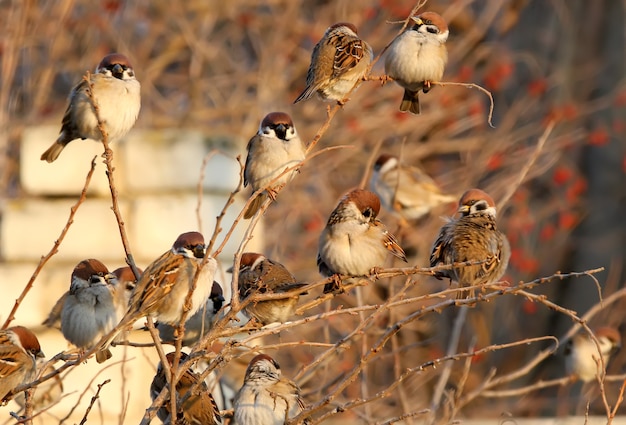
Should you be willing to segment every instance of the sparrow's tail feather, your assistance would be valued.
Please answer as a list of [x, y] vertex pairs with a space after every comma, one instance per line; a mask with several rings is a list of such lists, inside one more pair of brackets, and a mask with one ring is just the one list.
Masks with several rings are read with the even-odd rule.
[[111, 351], [107, 348], [106, 349], [96, 352], [96, 359], [97, 363], [102, 363], [111, 358], [113, 356], [112, 355]]
[[315, 92], [315, 88], [311, 86], [307, 86], [303, 92], [295, 99], [293, 103], [295, 104], [303, 100], [305, 100], [310, 99]]
[[253, 199], [246, 210], [244, 214], [244, 219], [250, 219], [260, 208], [265, 198], [266, 197], [262, 195], [258, 195], [257, 197]]
[[414, 114], [420, 114], [420, 105], [418, 95], [419, 92], [413, 92], [405, 89], [402, 101], [399, 108], [401, 112], [410, 112]]
[[41, 155], [40, 159], [46, 161], [50, 163], [56, 160], [66, 145], [58, 141], [56, 141]]

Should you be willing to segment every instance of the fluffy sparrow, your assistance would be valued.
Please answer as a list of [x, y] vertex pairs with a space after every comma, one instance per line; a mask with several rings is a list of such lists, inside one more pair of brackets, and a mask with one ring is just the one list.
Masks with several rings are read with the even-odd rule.
[[[331, 214], [325, 228], [320, 236], [317, 263], [321, 274], [325, 276], [331, 276], [335, 274], [351, 276], [361, 276], [369, 274], [374, 268], [383, 266], [388, 253], [390, 253], [406, 262], [406, 256], [396, 239], [377, 218], [380, 210], [380, 201], [374, 193], [364, 190], [356, 189], [344, 196]], [[329, 292], [336, 289], [336, 284], [327, 284], [323, 292]]]
[[[65, 338], [74, 345], [82, 349], [89, 349], [98, 343], [102, 337], [110, 332], [123, 316], [127, 306], [129, 293], [118, 281], [115, 275], [109, 272], [105, 265], [96, 259], [88, 259], [80, 262], [72, 272], [69, 292], [63, 304], [61, 315], [61, 330]], [[107, 348], [96, 352], [96, 358], [99, 363], [104, 361], [111, 357], [111, 352]]]
[[[216, 403], [207, 386], [204, 382], [199, 382], [201, 378], [189, 369], [185, 371], [176, 384], [177, 402], [177, 412], [175, 420], [171, 417], [171, 405], [168, 398], [158, 410], [157, 415], [161, 421], [165, 424], [206, 425], [215, 425], [221, 422], [221, 417]], [[157, 398], [163, 388], [169, 385], [166, 378], [166, 374], [162, 364], [159, 362], [157, 372], [150, 386], [150, 394], [153, 401]], [[165, 355], [171, 367], [173, 365], [175, 353], [173, 352]], [[187, 354], [181, 352], [180, 363], [182, 363], [188, 358]], [[191, 389], [191, 395], [183, 402], [181, 401]]]
[[448, 26], [441, 16], [433, 12], [425, 12], [420, 15], [411, 18], [412, 22], [403, 33], [396, 37], [387, 50], [385, 61], [385, 73], [405, 89], [403, 98], [400, 107], [400, 111], [409, 111], [415, 114], [420, 114], [418, 94], [420, 90], [426, 93], [430, 90], [432, 82], [436, 82], [442, 79], [447, 59], [447, 52], [445, 44], [449, 34]]
[[600, 357], [598, 347], [590, 336], [585, 332], [581, 332], [575, 335], [567, 343], [565, 350], [565, 362], [566, 370], [569, 375], [573, 375], [584, 382], [589, 382], [596, 379], [601, 367], [606, 368], [611, 356], [621, 347], [621, 337], [619, 332], [615, 328], [601, 327], [594, 332], [598, 343], [602, 359], [602, 362], [599, 361]]
[[[116, 334], [142, 317], [147, 316], [155, 317], [161, 323], [176, 325], [180, 322], [183, 313], [184, 303], [205, 255], [206, 249], [202, 233], [192, 231], [179, 235], [171, 249], [164, 253], [147, 267], [138, 281], [132, 293], [126, 313], [109, 337], [102, 346], [107, 346]], [[211, 294], [217, 263], [211, 256], [200, 271], [191, 300], [191, 308], [188, 314], [192, 316], [205, 305]]]
[[308, 99], [316, 92], [323, 100], [334, 100], [341, 104], [345, 103], [347, 96], [366, 73], [371, 62], [373, 54], [370, 46], [364, 41], [358, 37], [356, 27], [350, 23], [336, 23], [328, 28], [322, 38], [315, 47], [312, 53], [310, 66], [307, 73], [306, 87], [293, 103]]
[[[305, 283], [297, 282], [294, 276], [280, 263], [273, 261], [258, 253], [245, 253], [241, 255], [238, 282], [240, 300], [244, 301], [251, 295], [256, 293], [263, 294], [271, 294], [286, 293], [305, 286]], [[293, 315], [300, 295], [307, 292], [293, 292], [290, 297], [247, 303], [244, 308], [246, 315], [254, 318], [264, 325], [277, 322], [284, 323]]]
[[[474, 261], [486, 261], [481, 264], [466, 266], [437, 272], [435, 276], [440, 279], [445, 278], [457, 281], [460, 288], [478, 285], [483, 285], [495, 282], [505, 273], [511, 252], [508, 240], [504, 234], [497, 229], [496, 220], [496, 208], [493, 199], [484, 191], [477, 189], [470, 189], [463, 194], [459, 202], [458, 212], [460, 216], [456, 219], [451, 219], [441, 228], [431, 251], [430, 262], [431, 267], [459, 262]], [[457, 298], [461, 299], [474, 296], [476, 290], [472, 289], [457, 292]]]
[[300, 389], [293, 381], [281, 376], [280, 368], [277, 362], [266, 354], [259, 354], [251, 360], [246, 371], [243, 385], [236, 395], [234, 401], [234, 418], [237, 425], [280, 425], [285, 424], [287, 420], [299, 414], [305, 407], [300, 395]]
[[[223, 305], [225, 301], [222, 288], [218, 282], [214, 281], [212, 288], [211, 293], [204, 306], [188, 318], [185, 324], [184, 334], [182, 341], [182, 346], [192, 346], [207, 333], [211, 329], [219, 311]], [[175, 343], [175, 334], [178, 324], [174, 325], [159, 322], [155, 325], [159, 332], [160, 338], [164, 343]]]
[[[100, 62], [90, 80], [93, 86], [94, 97], [99, 109], [99, 115], [105, 126], [109, 141], [114, 141], [125, 136], [135, 123], [140, 109], [140, 83], [136, 80], [134, 71], [127, 57], [121, 54], [116, 53], [105, 56]], [[55, 161], [67, 144], [76, 139], [84, 139], [88, 138], [97, 141], [102, 141], [102, 135], [98, 127], [98, 121], [87, 92], [90, 87], [84, 79], [72, 89], [69, 98], [69, 102], [63, 118], [61, 131], [56, 141], [42, 154], [41, 159], [50, 162]]]
[[378, 195], [383, 206], [388, 210], [396, 213], [404, 220], [416, 220], [426, 215], [434, 208], [440, 205], [454, 201], [456, 197], [442, 193], [434, 181], [418, 167], [404, 166], [400, 165], [398, 159], [394, 156], [382, 153], [374, 164], [373, 172], [370, 181], [370, 189]]
[[43, 358], [44, 356], [37, 338], [30, 330], [22, 326], [14, 326], [0, 331], [0, 401], [4, 399], [12, 390], [21, 385], [30, 382], [35, 376], [38, 358]]
[[290, 116], [283, 112], [271, 112], [262, 120], [257, 134], [251, 138], [247, 146], [247, 156], [244, 173], [244, 186], [251, 185], [253, 191], [265, 189], [263, 193], [259, 195], [251, 202], [244, 215], [246, 219], [251, 218], [258, 210], [267, 196], [275, 200], [277, 191], [294, 177], [297, 170], [289, 171], [278, 178], [285, 170], [296, 165], [305, 159], [305, 146], [298, 135]]

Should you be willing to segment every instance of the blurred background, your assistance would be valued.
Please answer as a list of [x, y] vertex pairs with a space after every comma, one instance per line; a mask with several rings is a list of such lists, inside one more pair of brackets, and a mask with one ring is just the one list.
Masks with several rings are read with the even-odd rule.
[[[592, 306], [624, 285], [626, 250], [626, 59], [625, 6], [624, 0], [430, 0], [422, 10], [436, 10], [449, 22], [449, 61], [443, 81], [475, 83], [487, 88], [494, 96], [493, 128], [488, 125], [489, 98], [478, 90], [455, 86], [436, 87], [421, 98], [422, 115], [414, 116], [398, 112], [402, 89], [394, 83], [364, 82], [335, 117], [314, 151], [333, 146], [347, 146], [311, 158], [268, 210], [252, 247], [287, 266], [300, 281], [317, 281], [317, 239], [340, 196], [367, 181], [373, 160], [382, 152], [400, 156], [402, 163], [421, 166], [448, 193], [457, 196], [470, 187], [480, 187], [492, 195], [498, 206], [498, 222], [513, 247], [506, 282], [515, 283], [563, 272], [605, 267], [595, 282], [587, 277], [554, 281], [533, 290], [581, 316]], [[51, 223], [45, 205], [64, 201], [63, 218], [77, 198], [92, 157], [102, 149], [95, 143], [74, 142], [65, 150], [66, 164], [55, 167], [39, 162], [40, 152], [56, 138], [70, 89], [110, 51], [129, 56], [142, 87], [142, 108], [135, 129], [116, 151], [115, 164], [121, 168], [120, 198], [129, 204], [129, 232], [144, 226], [130, 241], [138, 247], [146, 234], [154, 236], [138, 265], [144, 268], [155, 256], [167, 249], [181, 228], [198, 228], [194, 207], [202, 156], [213, 149], [224, 153], [210, 158], [202, 194], [215, 197], [202, 230], [208, 237], [222, 201], [237, 184], [236, 154], [245, 155], [245, 145], [266, 113], [279, 110], [290, 113], [301, 137], [309, 143], [327, 118], [326, 105], [317, 99], [291, 104], [304, 87], [311, 51], [328, 26], [339, 21], [353, 22], [377, 55], [393, 39], [416, 2], [403, 0], [319, 1], [289, 0], [247, 1], [188, 0], [184, 2], [96, 0], [0, 1], [0, 221], [0, 285], [20, 293], [41, 256], [51, 247], [66, 218]], [[576, 413], [587, 387], [548, 388], [519, 397], [491, 398], [478, 396], [463, 404], [463, 396], [477, 389], [491, 370], [500, 375], [517, 369], [551, 343], [545, 342], [475, 356], [469, 366], [455, 361], [441, 408], [441, 417], [547, 416]], [[340, 394], [331, 406], [375, 394], [386, 388], [406, 370], [444, 355], [457, 309], [451, 308], [414, 320], [393, 338], [357, 381]], [[545, 335], [560, 337], [574, 324], [569, 317], [523, 297], [507, 295], [471, 310], [462, 333], [458, 352]], [[368, 424], [429, 407], [440, 369], [429, 369], [409, 376], [385, 398], [347, 411], [336, 418]], [[319, 402], [342, 371], [348, 371], [385, 329], [423, 305], [412, 303], [383, 313], [352, 345], [299, 381], [308, 402]], [[36, 312], [18, 310], [18, 323], [29, 325], [62, 351], [65, 345], [60, 332], [38, 326], [68, 283], [73, 265], [103, 246], [94, 241], [51, 263], [51, 272], [36, 283], [28, 298], [37, 298]], [[384, 210], [380, 217], [409, 254], [409, 266], [427, 266], [430, 247], [445, 216], [454, 215], [454, 203], [437, 209], [428, 217], [403, 228], [395, 216]], [[281, 333], [266, 344], [316, 340], [333, 343], [354, 329], [363, 318], [343, 315]], [[321, 349], [295, 344], [272, 353], [291, 377], [322, 353]], [[510, 385], [514, 388], [565, 375], [561, 349]], [[106, 249], [112, 269], [124, 263], [124, 252], [118, 240], [105, 185], [87, 198], [94, 199], [94, 217], [105, 214], [113, 227], [114, 249]], [[361, 303], [377, 304], [404, 286], [405, 279], [390, 279], [366, 286]], [[596, 314], [589, 325], [623, 327], [623, 299]], [[102, 414], [113, 405], [99, 406], [102, 423], [135, 423], [148, 405], [144, 396], [126, 416]], [[448, 283], [416, 275], [407, 296], [414, 297], [447, 288]], [[136, 207], [146, 194], [169, 205], [175, 203], [188, 219], [171, 225], [180, 210], [154, 218], [162, 209], [158, 203]], [[80, 177], [77, 188], [43, 189], [38, 184], [74, 172]], [[50, 424], [66, 415], [78, 397], [69, 398], [38, 419]], [[171, 182], [180, 174], [154, 171], [168, 168], [194, 170], [184, 189]], [[344, 294], [330, 302], [333, 308], [357, 305], [355, 294]], [[609, 374], [623, 373], [626, 355], [620, 352], [609, 366]], [[4, 321], [16, 297], [6, 296], [1, 312]], [[90, 397], [84, 397], [71, 421], [79, 421]], [[550, 122], [556, 124], [540, 150], [536, 147]], [[607, 393], [614, 402], [620, 382], [607, 384]], [[603, 414], [602, 402], [594, 395], [591, 412]], [[155, 363], [130, 350], [135, 362]], [[372, 75], [383, 75], [382, 61], [373, 66]], [[229, 268], [233, 255], [222, 256], [222, 269]], [[229, 213], [237, 215], [247, 191]], [[107, 392], [127, 378], [122, 371]], [[13, 216], [26, 209], [29, 214], [17, 221]], [[89, 226], [89, 212], [77, 213]], [[25, 185], [28, 178], [39, 178], [39, 183]], [[48, 235], [30, 231], [46, 227]], [[153, 376], [138, 376], [143, 385]], [[50, 287], [45, 279], [62, 282]], [[167, 154], [175, 143], [177, 155]], [[239, 244], [236, 234], [230, 252]], [[97, 174], [105, 177], [100, 163]]]

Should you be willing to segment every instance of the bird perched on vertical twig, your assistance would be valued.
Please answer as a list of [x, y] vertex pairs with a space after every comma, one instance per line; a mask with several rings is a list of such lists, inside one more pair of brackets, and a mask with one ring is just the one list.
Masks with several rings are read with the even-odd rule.
[[333, 100], [342, 105], [347, 101], [346, 97], [367, 72], [373, 56], [371, 47], [358, 36], [356, 27], [352, 24], [341, 22], [330, 26], [315, 47], [312, 53], [310, 66], [307, 73], [306, 88], [296, 99], [294, 103], [311, 98], [316, 92], [323, 100]]
[[411, 21], [405, 30], [395, 38], [387, 50], [385, 60], [385, 73], [405, 89], [399, 111], [408, 111], [415, 114], [420, 114], [420, 107], [418, 95], [420, 90], [426, 93], [431, 89], [432, 82], [437, 82], [442, 79], [447, 59], [447, 50], [445, 44], [449, 34], [447, 23], [440, 15], [434, 12], [425, 12], [420, 15], [411, 17]]
[[[456, 267], [452, 269], [439, 271], [434, 275], [438, 278], [448, 278], [457, 282], [460, 288], [493, 283], [502, 277], [506, 270], [511, 252], [509, 243], [505, 235], [498, 230], [496, 223], [496, 208], [493, 199], [486, 193], [479, 189], [470, 189], [464, 193], [460, 199], [458, 211], [459, 217], [455, 219], [451, 218], [441, 229], [433, 245], [430, 258], [430, 267], [461, 262], [470, 262], [485, 261], [480, 264]], [[456, 295], [458, 299], [473, 297], [476, 290], [472, 289], [459, 291]]]
[[[125, 136], [135, 123], [141, 106], [140, 97], [140, 85], [128, 58], [122, 54], [114, 53], [104, 57], [97, 67], [95, 73], [90, 76], [90, 82], [93, 88], [93, 97], [98, 106], [99, 116], [107, 133], [109, 141], [115, 141]], [[96, 141], [101, 141], [103, 137], [98, 126], [98, 120], [93, 106], [88, 94], [89, 86], [88, 82], [83, 79], [72, 90], [69, 97], [69, 102], [63, 118], [61, 131], [56, 141], [41, 155], [41, 159], [50, 163], [56, 160], [67, 144], [76, 139], [92, 139]]]
[[[271, 294], [286, 293], [305, 286], [305, 283], [297, 282], [294, 276], [281, 264], [265, 257], [258, 253], [243, 253], [240, 260], [238, 281], [239, 295], [242, 302], [255, 293], [264, 294]], [[284, 323], [293, 315], [300, 295], [307, 292], [295, 292], [290, 297], [246, 303], [244, 311], [247, 315], [256, 319], [263, 325], [279, 322]]]
[[405, 166], [401, 165], [397, 157], [387, 154], [382, 154], [376, 159], [370, 181], [370, 189], [378, 195], [384, 208], [399, 215], [404, 221], [417, 220], [425, 216], [434, 208], [440, 205], [454, 201], [456, 197], [442, 193], [432, 178], [417, 167]]
[[20, 385], [27, 383], [34, 379], [37, 368], [37, 359], [45, 358], [37, 338], [32, 331], [22, 326], [16, 326], [9, 328], [0, 330], [0, 401], [4, 400], [10, 392]]
[[[177, 404], [177, 412], [174, 419], [171, 414], [171, 405], [168, 398], [158, 410], [157, 415], [161, 421], [165, 424], [200, 425], [215, 425], [222, 422], [219, 410], [215, 401], [206, 384], [200, 381], [200, 377], [188, 368], [182, 375], [176, 384], [176, 393], [177, 400], [183, 400], [190, 391], [192, 391], [183, 402]], [[169, 386], [166, 376], [165, 369], [160, 361], [156, 373], [150, 387], [150, 396], [153, 401], [158, 397], [164, 387]], [[174, 361], [175, 353], [171, 352], [165, 356], [171, 368]], [[188, 358], [187, 354], [180, 352], [180, 363], [182, 363]]]
[[[320, 236], [317, 263], [321, 274], [328, 277], [336, 274], [351, 276], [361, 276], [369, 274], [374, 268], [383, 266], [386, 258], [389, 253], [406, 262], [406, 256], [396, 239], [377, 218], [380, 210], [380, 201], [374, 193], [365, 190], [357, 189], [345, 195], [331, 214], [325, 228]], [[330, 292], [337, 289], [335, 284], [329, 283], [324, 287], [324, 292]]]
[[595, 379], [599, 375], [603, 368], [606, 368], [611, 357], [621, 346], [621, 336], [617, 329], [610, 327], [599, 327], [594, 333], [598, 343], [598, 346], [587, 332], [581, 332], [573, 336], [567, 343], [565, 350], [565, 365], [567, 373], [574, 376], [584, 382], [589, 382]]
[[249, 140], [247, 147], [248, 152], [244, 170], [244, 186], [250, 185], [254, 191], [265, 189], [265, 191], [254, 198], [244, 213], [244, 219], [251, 218], [260, 208], [264, 200], [268, 197], [275, 201], [277, 191], [294, 177], [297, 172], [296, 168], [282, 175], [286, 169], [295, 166], [305, 158], [305, 147], [297, 132], [290, 116], [283, 112], [271, 112], [261, 121], [258, 133]]
[[[285, 424], [287, 420], [297, 416], [305, 407], [300, 395], [300, 388], [292, 381], [286, 377], [282, 377], [280, 367], [276, 361], [267, 354], [259, 354], [251, 360], [246, 371], [243, 385], [235, 396], [234, 403], [234, 418], [237, 425], [278, 425]], [[305, 425], [309, 422], [304, 420]]]

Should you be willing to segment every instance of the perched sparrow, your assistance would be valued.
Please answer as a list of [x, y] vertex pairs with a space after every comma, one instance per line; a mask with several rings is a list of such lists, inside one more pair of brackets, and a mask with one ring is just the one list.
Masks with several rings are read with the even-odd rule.
[[[121, 54], [115, 53], [104, 57], [96, 69], [95, 73], [91, 75], [90, 81], [93, 86], [93, 95], [98, 106], [100, 119], [104, 123], [109, 141], [114, 141], [125, 136], [135, 123], [140, 109], [140, 83], [136, 80], [134, 71], [127, 57]], [[67, 144], [76, 139], [84, 139], [89, 138], [96, 141], [102, 141], [102, 135], [98, 127], [98, 121], [88, 95], [89, 85], [84, 79], [72, 89], [69, 98], [69, 103], [62, 121], [62, 126], [60, 134], [56, 141], [42, 154], [41, 159], [50, 162], [55, 161]]]
[[290, 116], [283, 112], [272, 112], [263, 119], [256, 135], [251, 138], [247, 146], [248, 153], [244, 173], [244, 186], [251, 185], [253, 190], [266, 189], [263, 193], [255, 198], [250, 204], [244, 215], [246, 219], [251, 218], [258, 210], [267, 196], [275, 200], [277, 191], [295, 176], [296, 170], [289, 171], [278, 178], [285, 170], [296, 165], [305, 159], [305, 146], [298, 135]]
[[[204, 306], [188, 318], [185, 324], [184, 334], [182, 341], [182, 346], [192, 346], [207, 333], [211, 329], [217, 314], [224, 302], [223, 291], [221, 285], [214, 280], [211, 293]], [[160, 338], [164, 343], [175, 343], [175, 334], [178, 324], [174, 325], [159, 322], [155, 325], [159, 332]]]
[[[143, 316], [152, 316], [162, 323], [177, 325], [181, 319], [185, 300], [192, 286], [196, 273], [199, 269], [206, 251], [203, 235], [198, 232], [187, 232], [178, 236], [171, 249], [163, 254], [149, 265], [141, 276], [132, 293], [127, 312], [103, 346], [107, 346], [114, 335]], [[217, 261], [209, 256], [199, 274], [191, 300], [191, 308], [188, 314], [191, 316], [204, 306], [212, 291], [214, 274], [217, 268]]]
[[[177, 399], [177, 412], [175, 420], [171, 417], [171, 405], [168, 398], [158, 410], [157, 415], [161, 421], [165, 424], [206, 425], [215, 425], [222, 422], [217, 405], [207, 386], [204, 382], [199, 382], [201, 378], [189, 369], [183, 373], [176, 385]], [[157, 372], [151, 384], [150, 390], [150, 394], [153, 401], [157, 398], [163, 388], [169, 386], [163, 366], [160, 362], [157, 371]], [[173, 352], [165, 355], [171, 367], [173, 365], [175, 353]], [[181, 352], [180, 363], [182, 363], [188, 358], [187, 354]], [[183, 402], [182, 400], [191, 389], [191, 395]]]
[[440, 205], [454, 201], [456, 198], [450, 195], [443, 194], [433, 180], [419, 168], [400, 165], [396, 157], [386, 154], [381, 154], [375, 163], [370, 182], [370, 189], [377, 194], [385, 208], [400, 215], [405, 220], [416, 220], [428, 214], [430, 210]]
[[[496, 228], [496, 208], [493, 199], [484, 191], [477, 189], [470, 189], [463, 194], [459, 202], [458, 212], [461, 216], [456, 219], [450, 219], [441, 229], [434, 243], [430, 258], [430, 266], [434, 267], [439, 265], [470, 261], [486, 261], [481, 264], [460, 267], [449, 270], [438, 271], [435, 275], [438, 279], [446, 278], [457, 281], [460, 288], [476, 285], [483, 285], [495, 282], [505, 273], [510, 255], [510, 248], [509, 243], [505, 235]], [[459, 299], [470, 297], [474, 297], [474, 288], [466, 291], [459, 291], [457, 295]]]
[[440, 81], [443, 76], [445, 66], [447, 62], [447, 52], [445, 44], [449, 34], [448, 26], [441, 16], [433, 12], [425, 12], [420, 15], [411, 18], [413, 23], [391, 43], [386, 54], [385, 63], [385, 73], [405, 89], [403, 99], [400, 106], [400, 111], [409, 111], [415, 114], [420, 114], [418, 94], [421, 89], [425, 94], [430, 90], [432, 82]]
[[335, 100], [341, 104], [345, 103], [348, 94], [365, 75], [371, 62], [373, 54], [370, 46], [364, 41], [358, 37], [356, 27], [350, 23], [336, 23], [328, 28], [322, 38], [314, 48], [311, 58], [311, 63], [307, 73], [306, 88], [293, 103], [308, 99], [316, 92], [322, 99]]
[[602, 358], [602, 362], [600, 362], [600, 356], [595, 342], [586, 332], [582, 332], [575, 335], [568, 342], [565, 349], [565, 362], [567, 373], [575, 376], [583, 382], [589, 382], [595, 379], [599, 372], [601, 367], [606, 368], [611, 356], [621, 347], [621, 336], [615, 328], [603, 327], [596, 330], [595, 334], [599, 347]]
[[[251, 295], [258, 293], [263, 294], [268, 293], [272, 294], [285, 293], [303, 287], [305, 283], [297, 282], [293, 275], [280, 263], [273, 261], [258, 253], [245, 253], [241, 256], [238, 280], [240, 300], [244, 301]], [[307, 292], [294, 292], [290, 297], [247, 303], [244, 308], [245, 313], [250, 317], [254, 318], [264, 325], [277, 322], [284, 323], [293, 315], [300, 295]]]
[[259, 354], [251, 360], [246, 371], [243, 385], [236, 395], [234, 401], [234, 418], [237, 425], [280, 425], [299, 414], [305, 407], [300, 395], [300, 389], [293, 381], [281, 376], [280, 368], [277, 362], [266, 354]]
[[[326, 226], [320, 236], [317, 262], [321, 275], [330, 276], [337, 274], [351, 276], [360, 276], [369, 274], [373, 268], [383, 266], [388, 253], [390, 253], [406, 262], [406, 256], [396, 239], [377, 218], [380, 208], [380, 201], [374, 193], [364, 190], [356, 189], [344, 196], [330, 216]], [[337, 288], [333, 284], [327, 284], [323, 292], [329, 292]]]
[[44, 356], [37, 338], [30, 330], [22, 326], [14, 326], [0, 331], [0, 401], [4, 399], [12, 390], [21, 385], [29, 382], [34, 378], [36, 371], [36, 362], [38, 358], [43, 358]]

